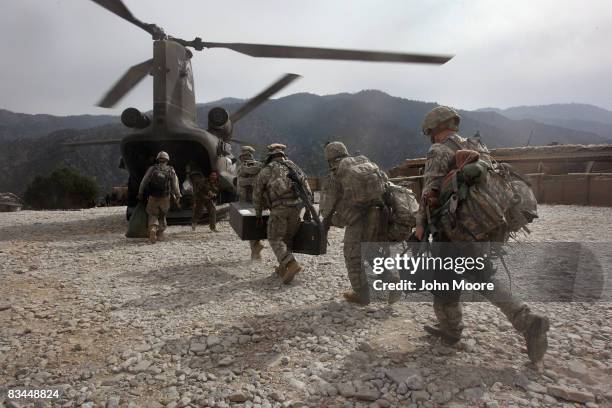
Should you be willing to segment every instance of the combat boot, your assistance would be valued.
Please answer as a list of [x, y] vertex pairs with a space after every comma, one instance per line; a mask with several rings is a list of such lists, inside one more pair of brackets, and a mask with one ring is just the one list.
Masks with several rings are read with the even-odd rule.
[[210, 225], [209, 227], [212, 233], [213, 232], [219, 232], [215, 225]]
[[282, 277], [284, 285], [285, 284], [289, 284], [294, 278], [297, 273], [301, 271], [302, 268], [296, 260], [292, 260], [286, 265], [284, 273]]
[[165, 238], [164, 230], [158, 230], [156, 233], [156, 237], [158, 241], [164, 241], [166, 237]]
[[369, 305], [370, 301], [365, 297], [360, 296], [360, 295], [353, 291], [348, 291], [344, 293], [343, 294], [344, 299], [348, 302], [353, 303], [364, 306]]
[[283, 278], [285, 271], [285, 267], [281, 265], [280, 265], [276, 267], [275, 268], [274, 272], [281, 278]]
[[261, 252], [264, 248], [264, 245], [257, 241], [253, 246], [251, 250], [251, 260], [260, 260], [262, 259]]
[[438, 324], [434, 326], [427, 325], [423, 326], [423, 327], [426, 332], [433, 336], [439, 337], [446, 343], [450, 345], [455, 344], [461, 340], [460, 334], [452, 333], [448, 331], [441, 329]]
[[527, 351], [529, 358], [532, 363], [537, 363], [542, 360], [547, 350], [548, 345], [547, 336], [547, 332], [551, 326], [548, 317], [535, 314], [530, 317], [528, 326], [523, 335], [526, 341], [527, 347]]
[[153, 226], [149, 228], [149, 241], [151, 244], [155, 244], [157, 240], [157, 232], [155, 227]]

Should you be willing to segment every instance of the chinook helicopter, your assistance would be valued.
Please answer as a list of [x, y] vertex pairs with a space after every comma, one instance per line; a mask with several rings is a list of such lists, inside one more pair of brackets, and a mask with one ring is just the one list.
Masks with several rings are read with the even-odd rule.
[[[122, 157], [120, 166], [129, 172], [127, 210], [128, 219], [136, 207], [139, 183], [158, 152], [162, 150], [168, 152], [181, 185], [187, 176], [186, 167], [196, 164], [206, 175], [215, 170], [220, 176], [220, 190], [218, 205], [236, 200], [234, 181], [236, 174], [235, 158], [232, 153], [231, 142], [242, 143], [232, 137], [233, 125], [262, 103], [300, 76], [288, 73], [231, 114], [221, 107], [215, 107], [208, 112], [208, 129], [201, 129], [196, 123], [196, 107], [193, 76], [191, 64], [192, 50], [200, 51], [213, 48], [225, 48], [253, 57], [343, 60], [411, 63], [445, 64], [453, 56], [304, 47], [261, 44], [206, 42], [199, 38], [188, 41], [166, 34], [163, 29], [154, 24], [145, 23], [136, 18], [121, 0], [91, 0], [109, 11], [149, 33], [153, 40], [153, 58], [131, 67], [103, 97], [97, 106], [109, 108], [114, 106], [147, 75], [153, 75], [153, 108], [151, 117], [135, 108], [126, 108], [121, 115], [122, 124], [134, 131], [119, 140], [68, 142], [69, 146], [119, 143]], [[168, 215], [169, 223], [179, 223], [191, 217], [191, 211], [173, 207]], [[187, 208], [189, 203], [181, 203], [183, 208]]]

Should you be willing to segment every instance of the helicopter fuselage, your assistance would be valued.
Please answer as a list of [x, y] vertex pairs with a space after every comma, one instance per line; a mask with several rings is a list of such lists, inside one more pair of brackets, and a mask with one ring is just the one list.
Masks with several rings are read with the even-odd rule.
[[[154, 164], [157, 153], [163, 150], [170, 155], [170, 164], [175, 168], [181, 186], [187, 176], [187, 166], [196, 166], [206, 175], [213, 171], [219, 172], [220, 186], [219, 203], [235, 201], [235, 189], [233, 180], [236, 175], [236, 170], [230, 144], [220, 137], [197, 126], [195, 98], [190, 58], [192, 53], [180, 44], [170, 40], [159, 40], [154, 42], [154, 54], [152, 72], [154, 83], [154, 104], [152, 117], [142, 129], [138, 129], [121, 140], [120, 146], [123, 166], [129, 172], [128, 191], [128, 217], [137, 204], [138, 187], [148, 167]], [[169, 215], [169, 220], [191, 216], [189, 197], [185, 197], [181, 206], [187, 210], [179, 210], [174, 206]]]

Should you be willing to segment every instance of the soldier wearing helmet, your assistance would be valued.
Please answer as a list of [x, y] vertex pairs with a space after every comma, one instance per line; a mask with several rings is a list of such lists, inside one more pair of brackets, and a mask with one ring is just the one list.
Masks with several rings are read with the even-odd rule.
[[[388, 219], [382, 195], [387, 182], [387, 177], [378, 167], [364, 156], [350, 156], [346, 147], [342, 142], [335, 141], [327, 144], [324, 149], [324, 155], [331, 171], [323, 182], [319, 209], [324, 220], [324, 224], [327, 229], [332, 225], [345, 228], [343, 243], [343, 250], [347, 272], [352, 290], [344, 293], [343, 297], [349, 302], [361, 305], [368, 305], [370, 301], [370, 291], [369, 284], [362, 259], [370, 259], [368, 254], [362, 254], [362, 242], [386, 242], [386, 224]], [[363, 169], [371, 169], [370, 180], [377, 180], [381, 188], [368, 206], [364, 206], [360, 203], [354, 202], [352, 194], [345, 194], [349, 191], [362, 188], [361, 184], [355, 187], [356, 178], [342, 177], [354, 166], [358, 166]], [[399, 280], [386, 269], [380, 277], [387, 282]], [[389, 291], [388, 303], [393, 303], [399, 299], [401, 291]], [[380, 248], [384, 252], [388, 252], [389, 248], [384, 245]]]
[[195, 231], [199, 220], [202, 218], [205, 208], [208, 214], [209, 227], [212, 232], [219, 232], [216, 228], [216, 209], [215, 204], [219, 191], [219, 180], [218, 173], [214, 171], [206, 177], [201, 170], [195, 168], [190, 169], [189, 176], [193, 185], [193, 196], [194, 200], [192, 218], [192, 230]]
[[[262, 165], [260, 161], [254, 160], [255, 149], [250, 146], [242, 146], [239, 157], [239, 165], [237, 172], [236, 184], [240, 202], [253, 202], [253, 186], [257, 175], [261, 169]], [[263, 250], [264, 246], [260, 240], [249, 241], [251, 252], [251, 260], [261, 260], [261, 251]]]
[[165, 151], [160, 151], [157, 155], [156, 159], [157, 163], [148, 168], [139, 186], [138, 198], [140, 201], [144, 200], [145, 192], [148, 194], [146, 209], [148, 216], [148, 230], [149, 240], [152, 244], [164, 237], [164, 232], [167, 227], [166, 216], [170, 208], [170, 200], [172, 195], [178, 206], [181, 196], [178, 178], [173, 167], [168, 164], [170, 157]]
[[261, 219], [262, 211], [267, 208], [271, 209], [267, 227], [267, 237], [271, 247], [279, 263], [276, 271], [285, 284], [289, 284], [302, 268], [291, 252], [291, 246], [293, 238], [299, 229], [301, 212], [303, 204], [293, 186], [293, 182], [289, 178], [290, 169], [296, 173], [302, 185], [308, 194], [312, 197], [304, 172], [294, 163], [287, 159], [285, 152], [286, 145], [275, 143], [268, 146], [268, 153], [264, 165], [255, 180], [253, 191], [253, 201], [257, 217]]
[[[452, 242], [444, 233], [444, 228], [437, 228], [434, 211], [445, 204], [438, 201], [443, 178], [456, 167], [455, 160], [455, 153], [460, 150], [475, 150], [486, 163], [491, 165], [488, 151], [482, 143], [461, 137], [457, 133], [461, 119], [457, 112], [450, 107], [438, 106], [426, 115], [422, 127], [423, 133], [431, 139], [432, 145], [428, 151], [424, 170], [421, 202], [415, 234], [419, 240], [428, 239], [425, 235], [425, 228], [427, 224], [435, 242]], [[482, 291], [483, 296], [496, 306], [504, 313], [515, 329], [523, 335], [526, 341], [528, 354], [532, 362], [539, 363], [547, 350], [547, 332], [549, 328], [549, 318], [532, 312], [526, 304], [515, 298], [503, 282], [495, 279], [495, 269], [490, 260], [486, 245], [472, 245], [478, 241], [475, 237], [465, 243], [457, 243], [453, 245], [438, 246], [441, 257], [486, 257], [484, 270], [478, 273], [465, 273], [460, 279], [474, 280], [493, 283], [494, 290]], [[459, 341], [463, 330], [461, 298], [461, 291], [433, 291], [433, 307], [438, 323], [435, 327], [427, 325], [423, 328], [429, 333], [452, 343]], [[433, 279], [439, 280], [454, 280], [458, 278], [449, 271], [435, 271]], [[495, 239], [488, 236], [487, 242]]]

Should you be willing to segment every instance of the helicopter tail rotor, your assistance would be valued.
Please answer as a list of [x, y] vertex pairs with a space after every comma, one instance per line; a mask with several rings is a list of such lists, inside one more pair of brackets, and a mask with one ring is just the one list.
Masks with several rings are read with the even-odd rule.
[[106, 108], [112, 107], [124, 96], [143, 79], [150, 73], [153, 65], [153, 59], [150, 59], [139, 64], [132, 66], [107, 93], [98, 104], [98, 106]]

